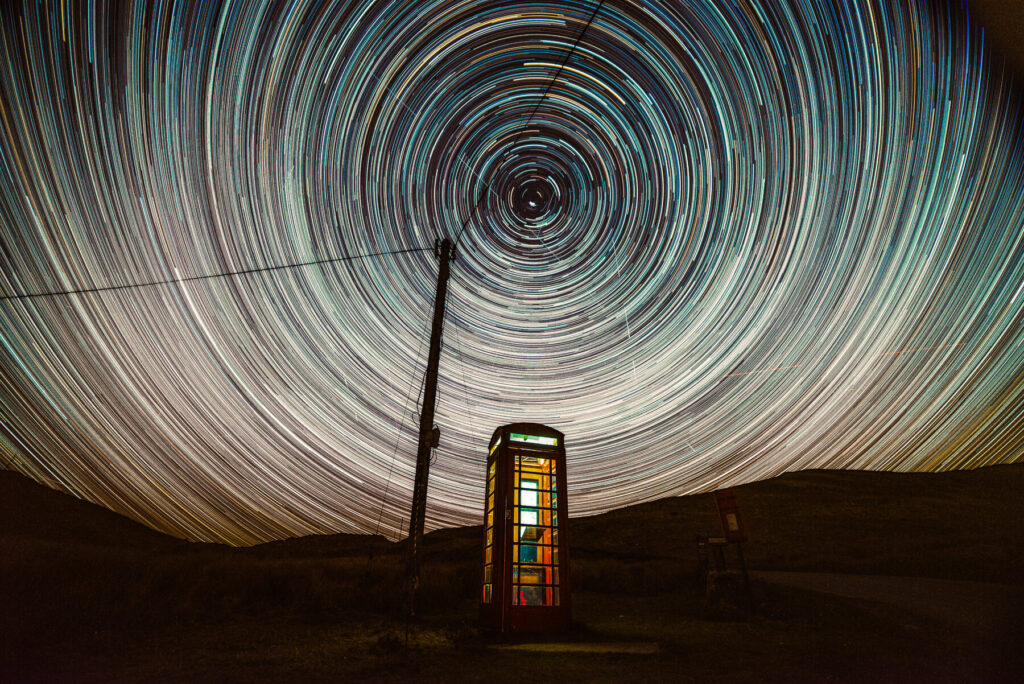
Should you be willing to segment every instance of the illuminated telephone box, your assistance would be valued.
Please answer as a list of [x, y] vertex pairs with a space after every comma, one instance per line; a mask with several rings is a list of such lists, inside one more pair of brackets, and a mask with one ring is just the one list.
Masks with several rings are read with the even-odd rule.
[[558, 631], [567, 628], [571, 619], [571, 606], [565, 487], [565, 451], [562, 433], [546, 426], [530, 423], [516, 423], [496, 429], [489, 444], [484, 522], [483, 576], [480, 615], [483, 627], [501, 632], [525, 632]]

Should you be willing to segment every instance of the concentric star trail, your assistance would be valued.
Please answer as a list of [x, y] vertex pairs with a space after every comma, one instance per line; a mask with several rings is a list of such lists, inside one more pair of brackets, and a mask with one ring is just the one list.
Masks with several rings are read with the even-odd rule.
[[569, 1], [199, 2], [13, 4], [0, 7], [0, 444], [0, 464], [183, 537], [240, 544], [339, 530], [399, 534], [407, 522], [415, 460], [414, 426], [438, 262], [429, 249], [437, 237], [458, 237], [442, 354], [437, 421], [443, 434], [429, 485], [427, 529], [480, 522], [487, 438], [496, 426], [518, 420], [546, 423], [566, 433], [570, 508], [574, 516], [813, 467], [932, 471], [1020, 461], [1024, 450], [1024, 120], [1019, 77], [1004, 67], [957, 3], [910, 0]]

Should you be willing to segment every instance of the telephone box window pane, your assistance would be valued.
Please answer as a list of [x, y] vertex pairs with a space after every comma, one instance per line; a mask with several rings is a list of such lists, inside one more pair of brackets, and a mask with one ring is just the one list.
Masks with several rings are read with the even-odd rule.
[[557, 587], [552, 589], [552, 605], [560, 605], [559, 600], [559, 590]]
[[546, 588], [537, 586], [521, 586], [519, 589], [519, 604], [526, 606], [542, 606], [546, 604], [545, 599]]
[[493, 528], [488, 528], [486, 534], [486, 545], [491, 546], [493, 542]]
[[524, 543], [517, 545], [518, 551], [516, 555], [519, 563], [536, 563], [551, 564], [558, 561], [554, 553], [555, 549], [548, 545], [542, 545], [524, 542]]
[[538, 559], [538, 547], [524, 544], [519, 547], [519, 562], [524, 563], [535, 563]]
[[524, 525], [538, 525], [538, 512], [535, 510], [522, 510], [520, 517], [520, 523]]
[[489, 510], [487, 514], [487, 519], [486, 524], [489, 529], [493, 526], [493, 516], [494, 512], [493, 510]]
[[492, 572], [493, 566], [489, 564], [485, 566], [484, 573], [484, 583], [488, 585], [492, 583]]
[[485, 549], [485, 563], [489, 565], [492, 561], [492, 547], [488, 545]]
[[485, 584], [483, 588], [483, 603], [491, 603], [492, 599], [492, 584]]
[[521, 483], [520, 502], [521, 506], [528, 507], [534, 507], [538, 506], [538, 481], [524, 479]]
[[534, 585], [541, 584], [548, 584], [548, 573], [545, 571], [551, 569], [544, 566], [529, 566], [523, 565], [514, 569], [513, 574], [513, 583]]
[[521, 530], [521, 540], [528, 542], [537, 542], [543, 538], [547, 530], [545, 528], [534, 526], [523, 526]]

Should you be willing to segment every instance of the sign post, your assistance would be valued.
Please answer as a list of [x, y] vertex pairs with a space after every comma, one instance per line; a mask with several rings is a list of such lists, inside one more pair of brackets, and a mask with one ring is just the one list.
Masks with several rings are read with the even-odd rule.
[[742, 574], [749, 611], [754, 613], [754, 604], [753, 597], [750, 587], [749, 578], [742, 548], [742, 544], [748, 540], [748, 536], [734, 490], [729, 488], [714, 492], [715, 500], [721, 523], [722, 530], [725, 541], [736, 545], [737, 552]]

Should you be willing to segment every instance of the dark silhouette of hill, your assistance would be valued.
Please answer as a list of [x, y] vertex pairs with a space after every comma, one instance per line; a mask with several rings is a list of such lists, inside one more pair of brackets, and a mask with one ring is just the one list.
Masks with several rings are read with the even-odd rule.
[[[374, 536], [338, 534], [285, 540], [241, 548], [184, 541], [159, 533], [100, 507], [48, 489], [12, 472], [0, 472], [0, 582], [6, 597], [0, 623], [0, 681], [93, 681], [196, 678], [183, 662], [207, 662], [207, 679], [258, 679], [267, 675], [267, 650], [280, 642], [290, 648], [270, 672], [277, 681], [301, 670], [311, 677], [446, 681], [462, 662], [430, 659], [402, 676], [385, 675], [394, 639], [383, 627], [403, 614], [405, 545]], [[1002, 639], [1014, 629], [993, 624], [983, 634], [953, 631], [888, 607], [769, 586], [758, 586], [761, 618], [744, 628], [709, 628], [702, 618], [703, 593], [694, 534], [718, 535], [719, 525], [711, 494], [663, 499], [569, 521], [574, 595], [592, 638], [646, 639], [669, 645], [667, 654], [649, 661], [645, 677], [666, 678], [683, 655], [700, 643], [706, 661], [739, 669], [734, 681], [751, 681], [765, 662], [774, 662], [784, 681], [868, 681], [884, 670], [889, 681], [1005, 681]], [[922, 474], [807, 470], [735, 488], [750, 535], [745, 554], [750, 569], [940, 578], [968, 586], [967, 580], [1021, 584], [1024, 576], [1024, 463], [957, 472]], [[479, 581], [480, 526], [435, 531], [426, 536], [417, 615], [444, 623], [429, 643], [459, 643], [472, 634]], [[880, 660], [870, 668], [846, 652], [858, 643]], [[479, 666], [505, 658], [509, 668], [529, 662], [473, 650]], [[334, 630], [332, 657], [309, 656], [324, 650], [322, 630]], [[339, 655], [353, 650], [363, 658], [354, 671]], [[834, 660], [853, 668], [845, 677], [829, 675]], [[625, 664], [606, 677], [632, 677], [631, 667]], [[828, 653], [805, 662], [807, 648]], [[92, 663], [94, 676], [78, 669], [81, 661]], [[718, 670], [704, 670], [704, 677], [718, 678]], [[911, 647], [889, 637], [901, 633]]]
[[[744, 547], [749, 564], [762, 569], [823, 570], [901, 574], [1013, 582], [1024, 575], [1024, 557], [1015, 551], [1024, 546], [1024, 463], [941, 473], [903, 473], [820, 470], [800, 471], [734, 488], [752, 540]], [[369, 535], [330, 535], [288, 539], [236, 550], [219, 544], [189, 544], [118, 514], [47, 487], [12, 471], [0, 471], [0, 540], [160, 551], [219, 552], [252, 558], [331, 558], [397, 553], [397, 544]], [[716, 537], [721, 531], [711, 495], [694, 495], [657, 500], [590, 517], [570, 519], [573, 558], [583, 561], [602, 558], [640, 562], [693, 558], [695, 532]], [[435, 530], [427, 535], [426, 554], [444, 558], [465, 557], [474, 564], [479, 550], [479, 526]]]
[[[745, 546], [747, 562], [758, 569], [819, 570], [1011, 581], [1024, 576], [1024, 522], [1024, 463], [942, 473], [904, 473], [816, 470], [796, 472], [735, 488], [751, 539]], [[312, 536], [275, 541], [244, 548], [186, 542], [154, 530], [104, 508], [48, 488], [12, 471], [0, 471], [0, 514], [4, 522], [0, 539], [186, 553], [219, 553], [255, 559], [363, 557], [370, 554], [395, 555], [399, 545], [379, 536], [352, 534]], [[694, 534], [719, 535], [719, 523], [710, 494], [664, 498], [569, 522], [574, 559], [583, 562], [605, 558], [626, 562], [675, 561], [695, 558]], [[474, 565], [480, 544], [480, 526], [433, 531], [427, 535], [425, 553], [436, 558], [463, 558]]]
[[[796, 472], [734, 488], [751, 538], [743, 548], [750, 567], [767, 570], [809, 570], [1017, 582], [1024, 576], [1024, 514], [1024, 463], [942, 473], [904, 473], [815, 470]], [[697, 495], [663, 499], [620, 509], [599, 516], [570, 520], [575, 559], [588, 559], [613, 554], [633, 554], [639, 560], [694, 558], [694, 533], [721, 535], [720, 526], [711, 495]]]
[[105, 508], [49, 488], [13, 471], [0, 471], [0, 520], [4, 521], [0, 539], [18, 538], [58, 543], [155, 549], [173, 548], [186, 542], [159, 532]]

